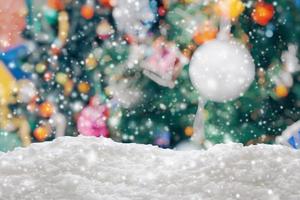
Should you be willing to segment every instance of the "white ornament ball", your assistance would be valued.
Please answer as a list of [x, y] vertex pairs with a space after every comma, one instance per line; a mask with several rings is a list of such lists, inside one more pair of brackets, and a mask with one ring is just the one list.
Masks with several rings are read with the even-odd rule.
[[199, 91], [200, 95], [206, 99], [218, 102], [222, 102], [235, 99], [244, 93], [250, 85], [254, 79], [255, 73], [255, 66], [252, 58], [247, 48], [237, 41], [231, 40], [214, 40], [206, 43], [199, 47], [192, 56], [189, 69], [191, 80], [195, 88]]

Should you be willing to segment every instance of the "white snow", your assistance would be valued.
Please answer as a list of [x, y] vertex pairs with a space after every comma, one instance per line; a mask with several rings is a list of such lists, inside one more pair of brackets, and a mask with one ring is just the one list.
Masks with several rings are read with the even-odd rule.
[[274, 200], [281, 199], [287, 200], [300, 199], [300, 152], [283, 146], [260, 145], [247, 147], [237, 144], [217, 145], [205, 151], [182, 151], [164, 150], [149, 145], [127, 144], [116, 143], [107, 138], [82, 137], [63, 137], [50, 142], [34, 144], [27, 148], [21, 148], [12, 152], [0, 154], [0, 199], [7, 200], [24, 199], [40, 199], [97, 200], [132, 200], [167, 199], [178, 200], [193, 199], [197, 200], [250, 199]]

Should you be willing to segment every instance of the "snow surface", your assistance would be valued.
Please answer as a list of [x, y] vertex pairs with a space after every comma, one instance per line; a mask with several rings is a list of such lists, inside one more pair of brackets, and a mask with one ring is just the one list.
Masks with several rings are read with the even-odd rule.
[[287, 200], [300, 199], [300, 152], [283, 146], [275, 146], [261, 145], [246, 147], [236, 144], [217, 145], [205, 151], [183, 151], [165, 150], [149, 145], [127, 144], [114, 143], [111, 139], [88, 137], [80, 137], [65, 137], [57, 139], [52, 142], [48, 142], [32, 145], [28, 148], [21, 148], [12, 152], [0, 154], [0, 199], [33, 199], [104, 200], [167, 199], [178, 200], [193, 199], [197, 200], [204, 199], [222, 200], [227, 199], [256, 199], [273, 200], [282, 199]]

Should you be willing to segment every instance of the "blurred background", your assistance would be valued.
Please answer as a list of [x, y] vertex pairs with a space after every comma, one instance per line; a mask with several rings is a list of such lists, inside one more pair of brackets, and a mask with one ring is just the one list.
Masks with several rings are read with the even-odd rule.
[[[299, 61], [300, 23], [300, 0], [222, 0], [216, 1], [202, 0], [11, 0], [0, 1], [0, 151], [8, 151], [20, 146], [25, 147], [34, 142], [49, 141], [61, 136], [72, 136], [83, 135], [97, 137], [109, 137], [118, 142], [131, 142], [157, 145], [163, 148], [173, 148], [190, 138], [194, 133], [193, 124], [198, 105], [198, 100], [201, 95], [192, 85], [189, 74], [189, 63], [194, 51], [205, 43], [216, 40], [224, 18], [231, 22], [231, 38], [245, 45], [253, 58], [255, 66], [255, 79], [245, 93], [240, 97], [231, 101], [217, 102], [208, 100], [204, 108], [204, 130], [205, 139], [203, 145], [207, 147], [217, 143], [238, 142], [247, 145], [261, 143], [273, 144], [279, 142], [298, 149], [300, 140], [300, 65]], [[219, 47], [215, 46], [208, 59], [214, 60]], [[233, 74], [232, 79], [239, 79], [239, 74]]]

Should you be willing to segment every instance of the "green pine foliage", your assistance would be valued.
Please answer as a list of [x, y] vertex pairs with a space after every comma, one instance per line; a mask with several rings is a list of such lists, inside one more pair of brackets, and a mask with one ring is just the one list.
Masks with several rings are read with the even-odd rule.
[[[190, 82], [187, 64], [183, 69], [173, 89], [162, 87], [145, 76], [138, 65], [131, 69], [127, 69], [123, 66], [128, 58], [130, 43], [124, 40], [124, 33], [118, 32], [110, 9], [101, 7], [96, 8], [95, 16], [89, 21], [80, 16], [80, 9], [84, 1], [76, 3], [67, 5], [65, 10], [69, 13], [70, 31], [67, 42], [56, 59], [51, 55], [50, 48], [57, 34], [57, 13], [44, 12], [43, 17], [37, 18], [34, 25], [30, 26], [25, 35], [36, 44], [36, 49], [25, 61], [35, 65], [41, 62], [45, 62], [52, 73], [56, 74], [60, 72], [66, 73], [76, 86], [80, 81], [87, 81], [93, 89], [87, 94], [80, 94], [75, 87], [71, 95], [65, 96], [62, 86], [54, 81], [45, 82], [41, 73], [35, 81], [39, 89], [40, 101], [44, 101], [51, 95], [55, 100], [60, 112], [64, 113], [68, 118], [67, 135], [76, 135], [76, 115], [78, 111], [73, 110], [74, 103], [79, 102], [85, 107], [92, 95], [101, 95], [105, 103], [110, 103], [111, 114], [109, 120], [111, 136], [117, 140], [125, 142], [154, 143], [158, 133], [163, 130], [170, 133], [171, 147], [188, 138], [185, 132], [186, 127], [192, 127], [198, 103], [198, 94]], [[278, 0], [275, 7], [275, 15], [269, 24], [265, 26], [261, 26], [255, 23], [251, 17], [254, 1], [244, 1], [247, 5], [245, 11], [233, 25], [232, 32], [236, 39], [240, 40], [243, 35], [247, 34], [249, 38], [247, 45], [255, 62], [257, 74], [262, 69], [265, 82], [261, 83], [258, 75], [248, 91], [240, 98], [230, 102], [220, 103], [208, 102], [205, 108], [205, 135], [208, 142], [213, 143], [220, 143], [229, 141], [240, 142], [246, 144], [261, 142], [273, 143], [276, 135], [280, 135], [285, 128], [300, 118], [300, 73], [293, 74], [294, 82], [287, 97], [279, 99], [274, 92], [275, 85], [271, 78], [279, 74], [277, 68], [282, 69], [283, 65], [280, 59], [283, 52], [287, 49], [289, 43], [300, 44], [300, 9], [296, 7], [294, 1]], [[205, 7], [201, 5], [177, 2], [170, 5], [166, 15], [162, 17], [152, 27], [154, 37], [163, 36], [176, 43], [182, 51], [190, 45], [196, 46], [192, 39], [193, 33], [190, 29], [196, 25], [191, 24], [191, 19], [199, 23], [209, 19], [219, 19], [210, 13], [203, 12]], [[111, 105], [111, 100], [114, 95], [109, 92], [110, 82], [113, 78], [121, 82], [125, 80], [131, 82], [130, 87], [134, 87], [142, 93], [137, 103], [127, 108], [120, 105]], [[96, 25], [103, 19], [107, 19], [114, 29], [114, 34], [108, 39], [104, 41], [96, 37]], [[85, 69], [84, 60], [91, 53], [97, 55], [97, 67], [92, 70]], [[33, 124], [38, 125], [42, 119], [36, 116], [30, 118]], [[44, 34], [49, 36], [46, 41], [41, 39]], [[159, 30], [164, 28], [168, 31], [166, 35]], [[119, 123], [112, 123], [116, 118]], [[24, 110], [25, 115], [29, 115], [25, 109]]]

